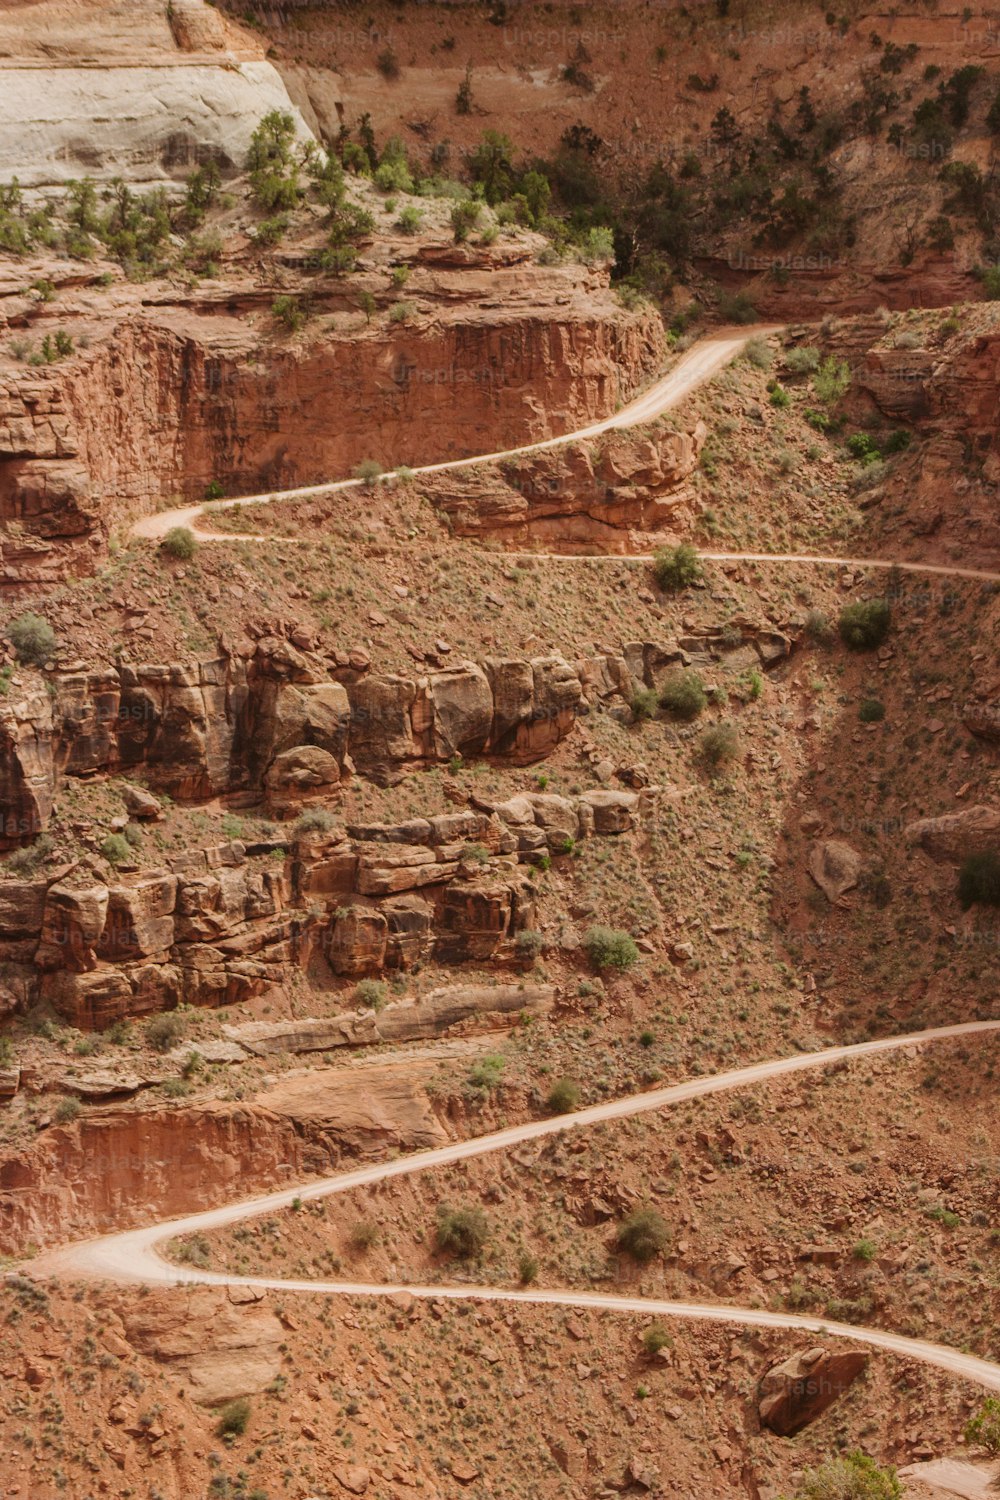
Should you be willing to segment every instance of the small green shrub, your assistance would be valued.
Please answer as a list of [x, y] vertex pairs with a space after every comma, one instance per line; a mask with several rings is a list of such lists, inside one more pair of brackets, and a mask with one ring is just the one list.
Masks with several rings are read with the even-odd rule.
[[840, 638], [849, 649], [858, 651], [875, 648], [883, 643], [890, 629], [892, 614], [891, 605], [887, 599], [878, 598], [853, 603], [845, 606], [840, 615], [838, 625]]
[[669, 675], [661, 687], [659, 698], [660, 705], [667, 711], [679, 718], [690, 721], [696, 718], [707, 705], [707, 697], [702, 680], [698, 673], [692, 670], [679, 670]]
[[359, 1220], [352, 1228], [349, 1241], [352, 1248], [361, 1253], [376, 1247], [381, 1242], [381, 1231], [375, 1223], [365, 1220]]
[[226, 1404], [222, 1409], [216, 1429], [217, 1435], [224, 1438], [240, 1436], [244, 1434], [248, 1426], [251, 1414], [251, 1406], [248, 1398], [239, 1398]]
[[832, 641], [834, 633], [827, 617], [823, 611], [814, 608], [808, 611], [805, 621], [805, 630], [810, 639], [817, 644], [827, 645]]
[[14, 851], [6, 858], [4, 865], [4, 873], [18, 877], [30, 876], [35, 873], [52, 852], [54, 845], [53, 837], [43, 833], [33, 844]]
[[409, 236], [416, 235], [421, 225], [423, 216], [420, 210], [411, 204], [402, 209], [396, 223], [396, 228], [405, 235]]
[[172, 1257], [180, 1262], [193, 1265], [201, 1269], [207, 1268], [211, 1261], [211, 1243], [205, 1235], [200, 1233], [195, 1233], [186, 1238], [172, 1243], [170, 1247]]
[[666, 592], [678, 592], [694, 584], [702, 578], [703, 570], [696, 550], [690, 543], [682, 543], [673, 548], [660, 549], [655, 555], [653, 565], [654, 577], [659, 587]]
[[134, 853], [128, 841], [121, 833], [111, 833], [104, 838], [100, 845], [100, 853], [108, 862], [115, 866], [130, 862]]
[[529, 1252], [523, 1251], [519, 1257], [518, 1270], [519, 1279], [522, 1285], [528, 1285], [534, 1282], [537, 1278], [540, 1268], [538, 1259]]
[[815, 348], [804, 346], [799, 346], [787, 350], [783, 357], [783, 363], [786, 370], [793, 375], [812, 374], [816, 372], [819, 366], [820, 360], [819, 352]]
[[322, 808], [311, 808], [303, 812], [293, 824], [293, 834], [298, 837], [314, 833], [323, 833], [331, 831], [335, 826], [335, 818], [330, 812]]
[[481, 1253], [489, 1238], [489, 1224], [483, 1211], [477, 1207], [466, 1208], [454, 1210], [443, 1207], [439, 1211], [436, 1232], [436, 1243], [440, 1250], [464, 1259], [470, 1259]]
[[635, 692], [630, 702], [631, 711], [636, 719], [653, 719], [658, 711], [659, 702], [656, 692], [649, 688], [641, 688]]
[[673, 1338], [661, 1324], [653, 1324], [644, 1331], [642, 1340], [644, 1349], [647, 1355], [653, 1357], [666, 1348], [673, 1347]]
[[81, 1104], [79, 1099], [74, 1096], [66, 1096], [57, 1103], [53, 1112], [53, 1118], [56, 1123], [64, 1125], [73, 1123], [78, 1119], [81, 1113]]
[[376, 460], [367, 459], [362, 461], [353, 469], [353, 477], [367, 486], [371, 486], [375, 484], [383, 473], [382, 467]]
[[706, 729], [702, 737], [700, 747], [702, 756], [710, 767], [718, 768], [735, 760], [739, 752], [740, 746], [739, 735], [735, 725], [730, 722], [723, 722]]
[[161, 550], [176, 560], [183, 561], [189, 561], [194, 555], [197, 550], [197, 541], [192, 531], [186, 527], [176, 526], [167, 531], [160, 543]]
[[959, 872], [958, 889], [959, 901], [964, 911], [976, 905], [1000, 906], [1000, 851], [991, 850], [970, 855], [963, 861]]
[[473, 199], [454, 204], [450, 218], [455, 243], [462, 243], [468, 239], [469, 235], [479, 222], [481, 211], [481, 204]]
[[983, 1447], [992, 1457], [1000, 1457], [1000, 1398], [988, 1397], [976, 1415], [968, 1421], [964, 1430], [966, 1442]]
[[784, 409], [789, 407], [791, 400], [788, 392], [779, 383], [775, 383], [769, 393], [769, 401], [771, 405], [777, 409]]
[[616, 1246], [642, 1264], [648, 1263], [663, 1253], [669, 1242], [669, 1231], [667, 1223], [655, 1209], [647, 1207], [635, 1211], [619, 1226], [616, 1237]]
[[541, 932], [535, 930], [527, 929], [518, 933], [514, 941], [515, 954], [518, 959], [525, 962], [533, 962], [542, 952], [545, 940]]
[[877, 1250], [875, 1242], [869, 1238], [863, 1238], [854, 1245], [852, 1252], [852, 1257], [859, 1261], [867, 1263], [871, 1262], [876, 1258]]
[[145, 1027], [145, 1041], [154, 1050], [161, 1053], [169, 1052], [183, 1037], [185, 1029], [183, 1020], [174, 1012], [164, 1012], [152, 1018]]
[[9, 623], [6, 633], [21, 664], [41, 666], [52, 657], [57, 648], [57, 640], [53, 627], [42, 617], [29, 611], [23, 613]]
[[389, 320], [394, 323], [405, 323], [413, 317], [417, 309], [413, 302], [404, 300], [393, 304], [389, 311]]
[[469, 1082], [471, 1086], [484, 1092], [488, 1092], [497, 1087], [501, 1081], [506, 1064], [505, 1058], [499, 1054], [489, 1054], [474, 1064], [468, 1076]]
[[307, 306], [302, 299], [286, 294], [281, 294], [274, 298], [271, 307], [272, 316], [290, 332], [296, 332], [304, 325], [307, 315]]
[[831, 356], [821, 362], [813, 377], [813, 388], [818, 399], [828, 405], [834, 404], [842, 398], [850, 386], [851, 376], [849, 367], [845, 361], [839, 361]]
[[860, 721], [864, 723], [875, 723], [883, 721], [885, 717], [885, 707], [881, 701], [874, 699], [866, 699], [859, 705], [858, 716]]
[[387, 987], [383, 982], [370, 978], [359, 980], [355, 988], [355, 999], [358, 1005], [377, 1011], [381, 1010], [386, 1004], [388, 995]]
[[585, 937], [584, 945], [590, 961], [596, 969], [612, 969], [624, 973], [639, 960], [639, 951], [634, 940], [627, 932], [598, 925], [590, 927]]
[[856, 1451], [826, 1461], [817, 1468], [806, 1471], [795, 1492], [794, 1500], [900, 1500], [903, 1491], [894, 1468], [881, 1469], [869, 1456]]
[[773, 352], [766, 338], [759, 335], [748, 340], [744, 349], [744, 356], [753, 367], [762, 370], [769, 370], [773, 363]]
[[554, 1083], [548, 1095], [547, 1102], [548, 1109], [555, 1114], [573, 1113], [580, 1107], [581, 1092], [579, 1086], [572, 1080], [563, 1076]]

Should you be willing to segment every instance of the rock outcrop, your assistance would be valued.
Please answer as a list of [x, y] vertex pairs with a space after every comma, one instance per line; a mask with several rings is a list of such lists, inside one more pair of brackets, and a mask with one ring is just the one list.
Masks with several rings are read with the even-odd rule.
[[831, 1406], [867, 1367], [869, 1356], [866, 1350], [852, 1349], [834, 1351], [818, 1346], [798, 1353], [770, 1369], [761, 1380], [759, 1410], [761, 1423], [782, 1437], [793, 1435]]
[[992, 852], [1000, 853], [1000, 808], [978, 805], [974, 805], [959, 812], [919, 820], [905, 827], [904, 835], [908, 843], [917, 845], [936, 863], [960, 864], [967, 856]]
[[[606, 790], [571, 799], [532, 794], [492, 808], [473, 808], [398, 825], [352, 825], [303, 833], [292, 840], [248, 847], [236, 841], [175, 856], [167, 869], [125, 875], [111, 885], [84, 862], [24, 880], [0, 881], [0, 917], [6, 921], [0, 955], [32, 994], [80, 1028], [101, 1028], [121, 1017], [172, 1008], [178, 1004], [227, 1005], [246, 1000], [301, 969], [318, 963], [343, 980], [409, 969], [429, 958], [449, 965], [498, 957], [533, 920], [535, 894], [530, 875], [519, 865], [564, 852], [580, 837], [621, 834], [635, 826], [641, 803], [640, 793]], [[331, 1045], [436, 1035], [489, 1001], [502, 1011], [551, 1005], [551, 997], [516, 988], [489, 996], [448, 990], [417, 1003], [331, 1021]]]
[[695, 509], [694, 495], [683, 487], [697, 465], [708, 431], [699, 421], [689, 433], [656, 427], [651, 431], [611, 431], [598, 438], [555, 449], [521, 455], [468, 472], [433, 475], [420, 481], [424, 494], [449, 517], [454, 533], [465, 536], [496, 536], [514, 545], [566, 546], [575, 552], [593, 550], [599, 553], [628, 550], [628, 531], [653, 532], [690, 524]]
[[[198, 501], [214, 483], [238, 495], [344, 478], [361, 459], [376, 458], [387, 470], [544, 439], [604, 417], [656, 366], [662, 354], [662, 328], [649, 313], [625, 313], [589, 272], [498, 265], [463, 272], [435, 318], [398, 331], [392, 326], [263, 349], [250, 324], [187, 305], [110, 309], [99, 336], [69, 359], [39, 369], [0, 364], [0, 522], [16, 522], [21, 530], [3, 538], [0, 580], [31, 582], [73, 571], [95, 564], [113, 522], [127, 523], [157, 507], [166, 493]], [[266, 314], [270, 303], [253, 281], [234, 275], [226, 306]], [[11, 296], [0, 309], [0, 323], [35, 327], [35, 308]], [[476, 305], [488, 281], [492, 284], [489, 318]]]
[[[4, 9], [5, 47], [0, 69], [0, 180], [16, 177], [29, 188], [58, 184], [86, 175], [106, 181], [117, 175], [136, 185], [182, 179], [200, 162], [212, 161], [229, 173], [242, 167], [253, 129], [262, 116], [274, 108], [293, 114], [303, 141], [311, 135], [255, 34], [235, 26], [203, 0], [173, 0], [169, 7], [152, 0], [134, 0], [122, 13], [82, 0], [73, 10], [50, 0], [37, 4]], [[59, 36], [58, 64], [53, 62], [52, 35]]]
[[[546, 757], [571, 731], [579, 718], [616, 699], [628, 705], [638, 687], [658, 688], [676, 667], [716, 663], [734, 671], [779, 665], [792, 651], [793, 636], [770, 625], [736, 619], [727, 633], [707, 631], [664, 642], [633, 642], [573, 661], [556, 652], [530, 659], [490, 657], [408, 675], [375, 673], [367, 656], [295, 644], [292, 637], [309, 640], [286, 622], [270, 621], [248, 627], [252, 636], [237, 646], [223, 640], [216, 656], [189, 664], [143, 663], [76, 672], [18, 671], [0, 705], [0, 849], [30, 842], [47, 826], [61, 777], [134, 776], [177, 800], [194, 801], [235, 793], [264, 803], [280, 819], [296, 815], [305, 805], [334, 803], [355, 769], [370, 779], [388, 783], [413, 768], [484, 755], [522, 766]], [[134, 817], [156, 817], [155, 803], [144, 788], [128, 791]]]

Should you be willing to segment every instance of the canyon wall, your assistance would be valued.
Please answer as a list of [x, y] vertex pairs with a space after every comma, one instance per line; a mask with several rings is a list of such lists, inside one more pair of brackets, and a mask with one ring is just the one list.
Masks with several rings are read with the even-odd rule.
[[[230, 493], [258, 492], [346, 477], [360, 460], [374, 458], [387, 468], [442, 460], [543, 439], [602, 418], [628, 397], [663, 357], [662, 328], [653, 314], [626, 314], [606, 290], [578, 285], [570, 306], [486, 317], [453, 312], [394, 332], [353, 330], [351, 338], [326, 336], [282, 346], [262, 344], [251, 319], [177, 309], [121, 320], [90, 349], [58, 367], [0, 370], [0, 522], [17, 522], [43, 558], [54, 541], [80, 547], [116, 520], [127, 521], [176, 496], [199, 500], [213, 483]], [[564, 275], [548, 279], [547, 295], [555, 302], [558, 283], [574, 288]], [[462, 292], [474, 302], [481, 285], [471, 277]], [[522, 285], [532, 277], [523, 271], [509, 274]]]

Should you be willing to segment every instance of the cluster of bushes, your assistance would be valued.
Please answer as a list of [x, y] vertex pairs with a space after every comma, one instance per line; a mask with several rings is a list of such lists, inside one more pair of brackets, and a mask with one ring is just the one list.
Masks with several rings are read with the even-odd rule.
[[884, 642], [891, 626], [892, 610], [890, 602], [885, 597], [856, 602], [845, 606], [840, 615], [838, 625], [841, 640], [850, 650], [873, 650]]

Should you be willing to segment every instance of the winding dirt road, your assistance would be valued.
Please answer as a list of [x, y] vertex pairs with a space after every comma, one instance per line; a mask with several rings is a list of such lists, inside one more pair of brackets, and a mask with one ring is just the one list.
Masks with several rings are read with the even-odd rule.
[[385, 1297], [405, 1290], [415, 1297], [518, 1302], [588, 1308], [751, 1326], [796, 1329], [839, 1336], [920, 1361], [1000, 1393], [1000, 1366], [958, 1350], [882, 1330], [841, 1324], [820, 1318], [724, 1305], [675, 1302], [562, 1289], [518, 1290], [470, 1285], [411, 1285], [248, 1277], [196, 1269], [165, 1260], [158, 1249], [168, 1238], [211, 1231], [289, 1207], [295, 1199], [306, 1202], [505, 1149], [584, 1126], [628, 1118], [688, 1100], [743, 1087], [796, 1072], [902, 1049], [917, 1049], [940, 1041], [1000, 1031], [1000, 1019], [965, 1023], [788, 1057], [681, 1083], [357, 1169], [178, 1219], [65, 1247], [22, 1267], [22, 1273], [37, 1277], [88, 1277], [150, 1285], [210, 1284], [348, 1296]]
[[[543, 450], [594, 437], [614, 428], [627, 428], [647, 423], [677, 404], [741, 353], [749, 338], [779, 331], [777, 325], [763, 325], [722, 331], [693, 345], [676, 364], [647, 390], [607, 419], [570, 433], [515, 448], [417, 467], [410, 472], [416, 475], [440, 473]], [[144, 516], [132, 526], [133, 536], [159, 540], [173, 527], [188, 527], [200, 541], [262, 540], [255, 534], [222, 533], [204, 529], [213, 513], [240, 505], [257, 505], [360, 488], [363, 481], [353, 478], [273, 492], [247, 495], [213, 503], [206, 513], [204, 502]]]

